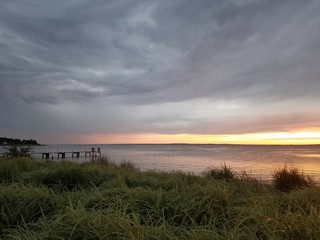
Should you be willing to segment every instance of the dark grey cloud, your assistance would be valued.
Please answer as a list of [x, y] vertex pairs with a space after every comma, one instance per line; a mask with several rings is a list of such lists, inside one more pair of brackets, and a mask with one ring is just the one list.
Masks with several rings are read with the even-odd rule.
[[[34, 0], [28, 2], [14, 0], [0, 2], [0, 106], [6, 114], [0, 118], [1, 132], [17, 132], [24, 128], [41, 132], [48, 131], [48, 135], [53, 132], [84, 133], [92, 132], [113, 133], [155, 132], [160, 133], [231, 133], [280, 130], [302, 125], [300, 120], [295, 126], [289, 119], [297, 114], [310, 116], [320, 106], [320, 68], [320, 20], [319, 16], [320, 2], [315, 0], [298, 1], [294, 0], [274, 1], [251, 0], [245, 1], [191, 1], [181, 0], [159, 1], [137, 1], [133, 0], [103, 1], [70, 0], [65, 2]], [[249, 122], [248, 115], [252, 119], [263, 119], [267, 110], [275, 124], [255, 120], [241, 131], [241, 125], [234, 121]], [[306, 120], [306, 126], [320, 127]], [[24, 119], [21, 123], [16, 123], [15, 119]], [[288, 117], [282, 113], [283, 108]]]

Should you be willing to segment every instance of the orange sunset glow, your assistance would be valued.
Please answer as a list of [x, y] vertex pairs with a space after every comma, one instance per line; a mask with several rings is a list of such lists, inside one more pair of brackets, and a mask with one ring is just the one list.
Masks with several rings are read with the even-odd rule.
[[102, 144], [106, 143], [111, 144], [137, 144], [141, 143], [150, 144], [162, 144], [179, 143], [202, 144], [246, 144], [269, 145], [286, 145], [290, 144], [295, 145], [303, 145], [320, 144], [320, 131], [315, 131], [311, 132], [307, 131], [302, 131], [300, 132], [285, 132], [265, 133], [243, 134], [234, 135], [230, 134], [220, 135], [204, 135], [182, 134], [174, 134], [170, 135], [160, 134], [139, 134], [117, 135], [95, 135], [83, 136], [83, 137], [80, 143], [94, 142], [92, 143]]

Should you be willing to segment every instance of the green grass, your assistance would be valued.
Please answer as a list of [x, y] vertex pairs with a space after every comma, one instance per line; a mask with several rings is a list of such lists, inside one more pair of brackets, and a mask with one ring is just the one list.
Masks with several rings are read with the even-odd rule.
[[230, 167], [225, 164], [220, 167], [222, 168], [210, 168], [205, 171], [204, 174], [205, 175], [209, 177], [212, 177], [219, 180], [231, 180], [235, 179], [236, 175], [236, 174]]
[[273, 174], [273, 181], [276, 189], [280, 191], [287, 192], [291, 191], [298, 188], [308, 187], [309, 186], [314, 185], [314, 181], [310, 176], [306, 175], [302, 172], [300, 172], [298, 168], [294, 167], [289, 167], [285, 165], [283, 168], [276, 170]]
[[41, 162], [30, 159], [11, 159], [0, 158], [1, 183], [0, 190], [0, 239], [193, 239], [320, 239], [320, 189], [313, 184], [300, 186], [289, 191], [279, 191], [276, 185], [263, 184], [247, 173], [237, 173], [225, 165], [218, 169], [210, 169], [201, 175], [179, 172], [163, 172], [151, 171], [141, 172], [127, 161], [117, 165], [111, 162], [108, 158], [88, 163], [77, 164], [69, 162]]

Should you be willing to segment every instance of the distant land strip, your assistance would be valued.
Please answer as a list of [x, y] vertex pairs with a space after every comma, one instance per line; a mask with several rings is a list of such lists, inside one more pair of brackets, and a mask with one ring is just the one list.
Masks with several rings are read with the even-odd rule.
[[33, 139], [27, 140], [16, 139], [12, 138], [0, 137], [0, 145], [4, 146], [9, 145], [33, 145], [31, 146], [42, 145], [37, 142], [37, 141]]

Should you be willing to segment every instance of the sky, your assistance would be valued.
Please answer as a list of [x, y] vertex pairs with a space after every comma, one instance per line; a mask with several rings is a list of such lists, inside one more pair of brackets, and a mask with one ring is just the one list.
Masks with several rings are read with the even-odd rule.
[[66, 1], [28, 0], [0, 1], [0, 136], [25, 139], [35, 139], [44, 144], [63, 143], [204, 143], [287, 144], [320, 144], [320, 0], [163, 0], [70, 0]]

